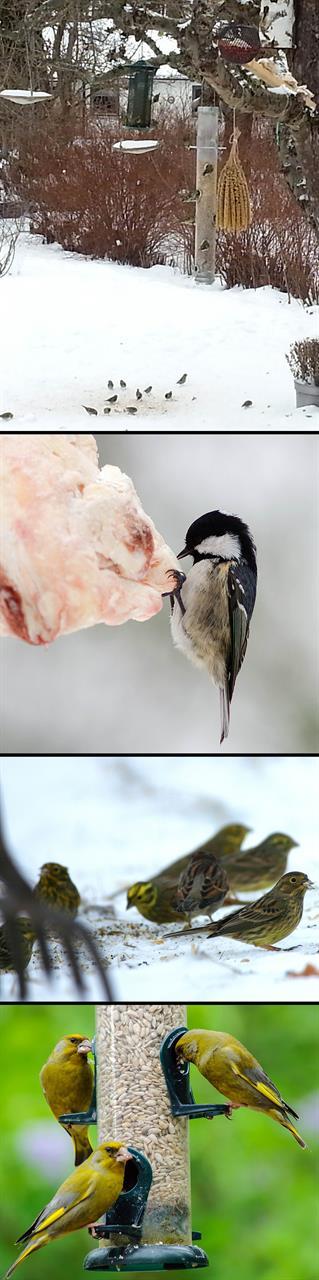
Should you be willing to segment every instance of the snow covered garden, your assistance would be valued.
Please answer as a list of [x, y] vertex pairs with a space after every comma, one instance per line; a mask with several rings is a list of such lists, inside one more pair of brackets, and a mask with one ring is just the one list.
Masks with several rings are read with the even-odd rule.
[[[143, 269], [86, 258], [64, 251], [57, 245], [44, 245], [41, 238], [24, 233], [19, 237], [13, 266], [1, 282], [2, 323], [0, 387], [0, 413], [14, 415], [5, 422], [8, 430], [87, 430], [93, 424], [97, 429], [128, 430], [311, 430], [319, 425], [319, 409], [313, 406], [296, 410], [294, 384], [285, 356], [295, 338], [318, 335], [319, 306], [304, 308], [298, 301], [268, 287], [256, 290], [224, 289], [218, 280], [209, 289], [168, 266]], [[97, 411], [90, 420], [83, 405]], [[184, 372], [188, 375], [184, 386], [177, 383]], [[135, 399], [138, 388], [143, 399]]]

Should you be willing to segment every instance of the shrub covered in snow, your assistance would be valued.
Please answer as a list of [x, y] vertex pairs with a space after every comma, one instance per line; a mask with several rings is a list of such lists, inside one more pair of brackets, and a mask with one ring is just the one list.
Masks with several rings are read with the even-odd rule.
[[312, 339], [310, 338], [294, 342], [290, 348], [290, 350], [286, 358], [294, 377], [310, 384], [314, 384], [319, 387], [319, 339]]

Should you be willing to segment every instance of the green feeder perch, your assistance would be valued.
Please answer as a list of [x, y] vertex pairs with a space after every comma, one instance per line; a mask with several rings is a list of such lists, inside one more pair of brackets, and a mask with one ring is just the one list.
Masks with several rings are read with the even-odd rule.
[[129, 76], [128, 103], [127, 109], [126, 126], [133, 128], [148, 128], [151, 123], [151, 116], [153, 84], [156, 68], [154, 65], [143, 60], [135, 61]]

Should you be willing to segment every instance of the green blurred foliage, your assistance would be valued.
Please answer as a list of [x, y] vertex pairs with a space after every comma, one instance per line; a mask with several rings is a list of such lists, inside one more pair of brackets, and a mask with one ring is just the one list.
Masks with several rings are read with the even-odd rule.
[[[247, 1110], [235, 1112], [230, 1122], [223, 1117], [191, 1122], [193, 1228], [202, 1232], [202, 1242], [211, 1262], [205, 1273], [208, 1280], [317, 1280], [319, 1247], [318, 1196], [315, 1165], [319, 1139], [309, 1119], [309, 1106], [317, 1100], [317, 1131], [318, 1110], [319, 1020], [316, 1005], [221, 1005], [188, 1006], [188, 1025], [228, 1030], [251, 1050], [300, 1116], [299, 1127], [311, 1150], [302, 1151], [290, 1135], [266, 1117]], [[94, 1005], [31, 1006], [0, 1008], [1, 1059], [0, 1270], [1, 1275], [15, 1256], [14, 1241], [56, 1189], [57, 1179], [48, 1170], [46, 1179], [36, 1165], [25, 1162], [16, 1143], [23, 1126], [51, 1118], [38, 1081], [39, 1071], [51, 1048], [63, 1033], [79, 1032], [91, 1036], [94, 1030]], [[87, 1234], [82, 1232], [56, 1243], [24, 1264], [25, 1280], [54, 1280], [67, 1269], [68, 1280], [75, 1280], [81, 1275], [84, 1257], [92, 1245]], [[222, 1099], [192, 1067], [192, 1084], [197, 1101]]]
[[[50, 1051], [64, 1033], [78, 1032], [90, 1038], [95, 1028], [95, 1006], [87, 1005], [34, 1005], [15, 1007], [1, 1006], [0, 1013], [1, 1053], [1, 1149], [0, 1174], [0, 1276], [15, 1258], [14, 1241], [30, 1224], [52, 1195], [69, 1170], [60, 1178], [50, 1176], [49, 1155], [47, 1177], [31, 1162], [28, 1166], [16, 1146], [17, 1134], [34, 1120], [47, 1122], [51, 1115], [44, 1098], [39, 1081], [39, 1072]], [[83, 1257], [90, 1247], [90, 1238], [83, 1233], [76, 1233], [71, 1238], [57, 1242], [54, 1247], [23, 1264], [28, 1270], [25, 1280], [54, 1280], [67, 1269], [68, 1280], [75, 1280], [82, 1273]], [[70, 1173], [73, 1164], [71, 1140], [65, 1135], [66, 1148], [70, 1157]], [[56, 1124], [52, 1116], [52, 1125]]]
[[[189, 1005], [187, 1025], [226, 1031], [241, 1041], [254, 1055], [301, 1118], [296, 1124], [311, 1150], [303, 1151], [290, 1134], [263, 1115], [244, 1109], [233, 1113], [232, 1121], [220, 1116], [211, 1121], [191, 1121], [193, 1227], [202, 1231], [202, 1244], [209, 1256], [210, 1266], [205, 1273], [207, 1280], [314, 1280], [318, 1273], [319, 1239], [318, 1186], [319, 1023], [317, 1007], [312, 1005], [218, 1005]], [[194, 1067], [190, 1072], [195, 1101], [221, 1101], [221, 1097]], [[307, 1097], [315, 1099], [316, 1092], [317, 1132], [313, 1131], [308, 1119]]]

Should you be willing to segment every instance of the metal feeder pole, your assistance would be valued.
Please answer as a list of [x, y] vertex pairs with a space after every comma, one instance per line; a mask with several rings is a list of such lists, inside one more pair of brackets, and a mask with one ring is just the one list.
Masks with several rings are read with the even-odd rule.
[[196, 197], [195, 230], [195, 279], [198, 283], [213, 284], [215, 277], [216, 239], [217, 187], [218, 138], [218, 107], [206, 106], [200, 106], [198, 110], [197, 131]]
[[186, 1009], [185, 1005], [153, 1004], [110, 1004], [97, 1006], [96, 1050], [98, 1067], [97, 1076], [97, 1098], [98, 1138], [100, 1142], [105, 1138], [118, 1139], [140, 1150], [151, 1161], [153, 1178], [143, 1222], [141, 1245], [165, 1244], [192, 1245], [189, 1143], [188, 1122], [185, 1118], [174, 1118], [160, 1060], [161, 1044], [169, 1029], [186, 1023]]

